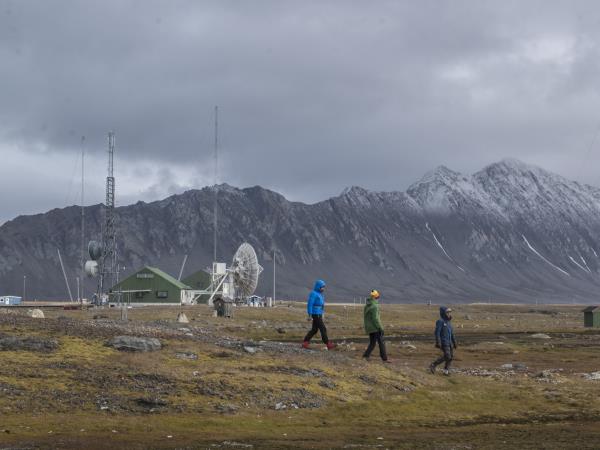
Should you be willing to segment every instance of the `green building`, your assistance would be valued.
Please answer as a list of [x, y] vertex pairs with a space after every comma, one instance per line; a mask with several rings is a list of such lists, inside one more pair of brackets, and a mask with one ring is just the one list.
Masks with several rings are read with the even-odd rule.
[[123, 292], [123, 300], [127, 302], [136, 303], [174, 303], [178, 304], [187, 299], [191, 295], [192, 288], [163, 271], [157, 268], [147, 266], [112, 287], [111, 291], [114, 293], [119, 291]]
[[596, 306], [591, 306], [583, 309], [584, 317], [584, 326], [589, 327], [600, 328], [600, 307]]

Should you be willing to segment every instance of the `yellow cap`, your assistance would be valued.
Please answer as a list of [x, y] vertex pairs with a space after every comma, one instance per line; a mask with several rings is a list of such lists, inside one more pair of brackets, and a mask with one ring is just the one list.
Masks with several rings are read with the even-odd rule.
[[374, 290], [376, 289], [372, 290], [370, 294], [372, 298], [377, 299], [380, 297], [380, 293], [376, 290]]

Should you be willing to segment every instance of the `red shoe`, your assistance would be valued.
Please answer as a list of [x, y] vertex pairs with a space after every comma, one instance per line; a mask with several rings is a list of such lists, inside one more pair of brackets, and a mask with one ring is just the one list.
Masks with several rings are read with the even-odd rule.
[[326, 345], [328, 350], [331, 350], [336, 348], [337, 346], [337, 344], [336, 344], [331, 341], [329, 341]]
[[310, 342], [308, 341], [304, 341], [302, 344], [302, 348], [307, 349], [309, 348]]

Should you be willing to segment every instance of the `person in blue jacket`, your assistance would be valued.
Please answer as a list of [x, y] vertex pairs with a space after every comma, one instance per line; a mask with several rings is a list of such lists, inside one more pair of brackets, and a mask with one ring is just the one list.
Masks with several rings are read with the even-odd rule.
[[323, 280], [317, 280], [313, 289], [309, 295], [307, 305], [307, 311], [309, 318], [309, 320], [312, 319], [312, 327], [305, 337], [302, 346], [304, 348], [308, 348], [312, 337], [318, 332], [320, 332], [322, 340], [326, 345], [328, 349], [333, 349], [336, 345], [329, 340], [327, 334], [327, 330], [323, 321], [325, 298], [323, 294], [326, 284]]
[[435, 331], [436, 347], [441, 349], [443, 353], [438, 359], [431, 363], [430, 368], [431, 373], [435, 375], [436, 367], [443, 362], [445, 362], [443, 374], [448, 376], [451, 363], [453, 359], [453, 350], [457, 348], [456, 340], [453, 331], [451, 323], [452, 316], [451, 315], [452, 309], [441, 305], [440, 310], [440, 318], [436, 323]]

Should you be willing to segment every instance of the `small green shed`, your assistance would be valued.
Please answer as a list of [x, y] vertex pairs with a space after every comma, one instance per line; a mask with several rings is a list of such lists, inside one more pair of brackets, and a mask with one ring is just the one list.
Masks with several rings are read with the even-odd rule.
[[[182, 281], [183, 283], [191, 287], [193, 291], [202, 291], [208, 289], [211, 283], [211, 277], [205, 270], [200, 270], [186, 277]], [[201, 295], [199, 296], [195, 295], [197, 303], [207, 303], [211, 295]]]
[[179, 281], [165, 272], [155, 267], [146, 266], [112, 287], [111, 292], [128, 292], [127, 299], [132, 303], [175, 303], [179, 304], [182, 300], [182, 292], [192, 290], [189, 286]]
[[583, 309], [584, 317], [584, 326], [589, 327], [600, 328], [600, 307], [596, 306], [591, 306]]
[[205, 270], [200, 270], [186, 277], [182, 281], [183, 283], [189, 286], [194, 290], [203, 290], [208, 288], [211, 282], [211, 277]]

